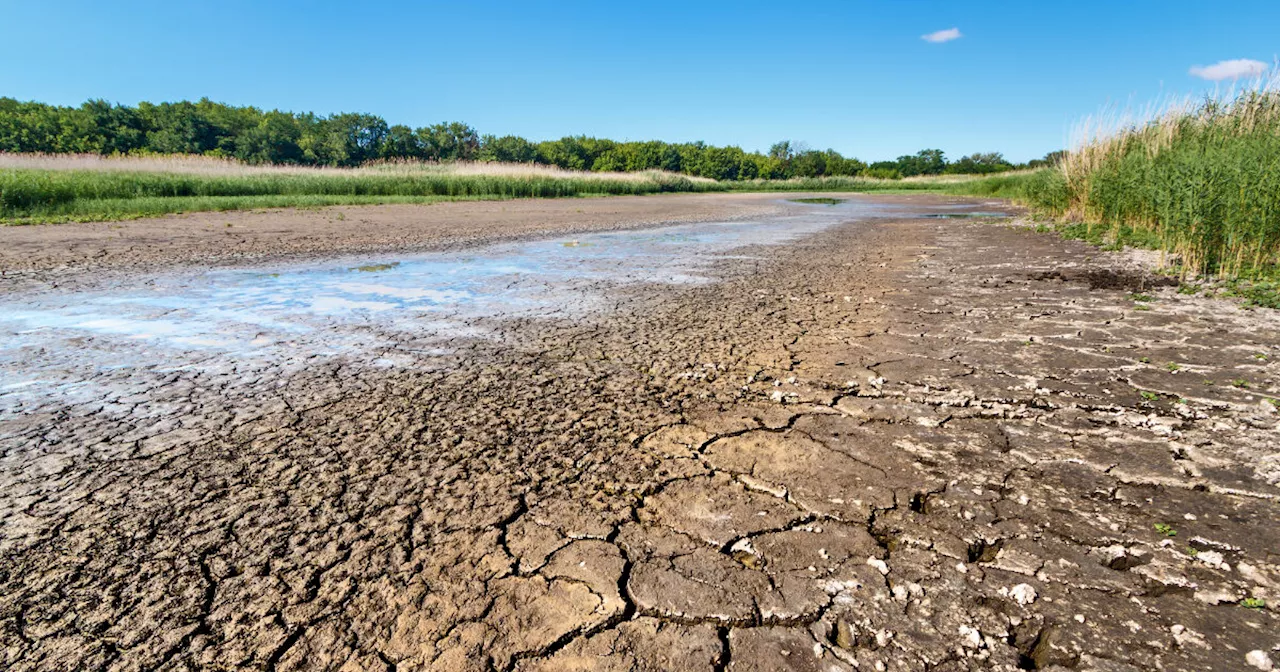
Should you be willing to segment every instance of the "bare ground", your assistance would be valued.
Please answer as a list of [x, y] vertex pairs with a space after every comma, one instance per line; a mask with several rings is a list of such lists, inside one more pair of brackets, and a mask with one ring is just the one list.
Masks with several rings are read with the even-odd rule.
[[[126, 403], [80, 405], [0, 420], [0, 662], [7, 669], [685, 670], [1235, 670], [1279, 663], [1280, 525], [1277, 389], [1280, 319], [1221, 301], [1181, 295], [1089, 248], [1017, 227], [966, 221], [882, 221], [841, 226], [795, 244], [724, 262], [715, 285], [627, 289], [609, 315], [586, 321], [527, 320], [494, 324], [502, 342], [456, 340], [457, 354], [413, 370], [353, 368], [334, 361], [285, 375], [176, 374]], [[1138, 288], [1156, 300], [1134, 302]]]

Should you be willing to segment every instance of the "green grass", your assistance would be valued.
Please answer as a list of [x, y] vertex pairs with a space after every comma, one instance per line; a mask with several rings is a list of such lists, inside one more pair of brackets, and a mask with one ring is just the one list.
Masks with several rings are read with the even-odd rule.
[[918, 183], [901, 187], [954, 194], [1006, 198], [1027, 205], [1051, 223], [1037, 225], [1037, 231], [1051, 231], [1113, 251], [1129, 247], [1169, 251], [1171, 268], [1185, 279], [1219, 277], [1217, 285], [1203, 287], [1188, 281], [1178, 290], [1186, 295], [1207, 292], [1243, 298], [1246, 306], [1280, 308], [1280, 89], [1276, 81], [1233, 98], [1208, 98], [1197, 104], [1173, 106], [1146, 123], [1121, 127], [1098, 136], [1069, 153], [1059, 167], [1031, 172], [1010, 173], [949, 184]]
[[1270, 275], [1280, 261], [1280, 91], [1272, 85], [1231, 98], [1209, 98], [1197, 104], [1173, 106], [1147, 123], [1122, 127], [1096, 138], [1067, 155], [1052, 191], [1033, 195], [1033, 205], [1077, 222], [1071, 235], [1110, 246], [1130, 245], [1166, 250], [1179, 256], [1183, 274], [1243, 278], [1259, 273]]
[[[717, 182], [658, 172], [618, 177], [576, 173], [529, 175], [364, 170], [226, 173], [208, 173], [154, 170], [105, 170], [12, 168], [0, 170], [0, 224], [20, 224], [119, 220], [188, 212], [393, 203], [429, 203], [447, 200], [484, 200], [535, 197], [542, 198], [713, 191], [909, 193], [925, 192], [1023, 199], [1043, 180], [1042, 173], [1020, 173], [978, 178], [946, 177], [899, 180], [835, 177]], [[807, 203], [836, 204], [845, 199], [824, 197], [795, 199]]]
[[840, 192], [863, 193], [915, 193], [922, 192], [1006, 198], [1030, 203], [1032, 192], [1040, 193], [1046, 180], [1044, 175], [1049, 170], [1020, 172], [981, 177], [957, 176], [942, 176], [905, 179], [876, 179], [864, 177], [832, 176], [828, 177], [796, 178], [785, 180], [748, 180], [720, 183], [730, 191], [769, 192]]
[[829, 177], [795, 178], [784, 180], [773, 180], [757, 179], [723, 183], [729, 190], [751, 192], [855, 192], [859, 193], [887, 191], [937, 191], [937, 186], [929, 183], [892, 180], [871, 179], [859, 177], [832, 176]]
[[294, 207], [301, 208], [314, 208], [341, 205], [398, 204], [424, 204], [461, 200], [500, 200], [498, 196], [480, 197], [418, 196], [337, 196], [315, 195], [269, 195], [265, 196], [215, 196], [193, 197], [80, 200], [65, 205], [54, 212], [44, 211], [37, 214], [0, 219], [5, 225], [16, 225], [73, 222], [116, 221], [194, 212], [212, 212]]
[[116, 220], [183, 212], [384, 203], [426, 203], [444, 200], [643, 194], [677, 191], [723, 191], [721, 183], [660, 174], [615, 179], [589, 176], [459, 175], [432, 173], [327, 172], [214, 175], [188, 173], [10, 169], [0, 171], [0, 221], [11, 224], [71, 221]]
[[1275, 279], [1258, 279], [1236, 278], [1227, 282], [1223, 290], [1223, 294], [1245, 299], [1245, 305], [1252, 307], [1262, 307], [1274, 309], [1280, 309], [1280, 273], [1270, 273]]

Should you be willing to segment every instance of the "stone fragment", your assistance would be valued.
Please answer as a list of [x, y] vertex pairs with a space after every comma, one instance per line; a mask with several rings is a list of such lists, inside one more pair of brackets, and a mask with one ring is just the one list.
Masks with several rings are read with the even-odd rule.
[[1274, 667], [1274, 663], [1267, 652], [1260, 650], [1255, 650], [1248, 652], [1245, 656], [1245, 660], [1248, 665], [1263, 671], [1271, 671]]
[[1036, 589], [1025, 582], [1012, 587], [1007, 591], [1010, 598], [1022, 605], [1028, 605], [1036, 601], [1038, 595]]

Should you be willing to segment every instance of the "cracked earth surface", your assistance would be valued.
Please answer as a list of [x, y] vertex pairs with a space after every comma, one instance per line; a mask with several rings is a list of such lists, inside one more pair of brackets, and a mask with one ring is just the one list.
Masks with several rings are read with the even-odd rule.
[[1280, 524], [1280, 418], [1276, 408], [1280, 318], [1218, 300], [1184, 295], [1098, 251], [1017, 226], [974, 221], [877, 219], [835, 226], [805, 239], [717, 263], [715, 283], [695, 286], [634, 286], [613, 291], [614, 310], [583, 319], [493, 320], [498, 339], [457, 338], [419, 367], [382, 369], [329, 360], [289, 372], [174, 372], [134, 397], [40, 409], [0, 420], [0, 665], [8, 669], [523, 670], [1259, 670], [1280, 659]]

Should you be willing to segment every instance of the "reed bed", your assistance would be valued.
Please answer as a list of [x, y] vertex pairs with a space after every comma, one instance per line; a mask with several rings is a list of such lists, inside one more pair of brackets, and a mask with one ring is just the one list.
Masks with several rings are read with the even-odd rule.
[[1058, 199], [1033, 203], [1082, 224], [1088, 237], [1103, 236], [1116, 244], [1136, 239], [1177, 255], [1184, 276], [1247, 277], [1274, 273], [1280, 261], [1280, 87], [1276, 78], [1246, 88], [1200, 99], [1174, 101], [1134, 118], [1114, 116], [1088, 120], [1077, 129], [1077, 142], [1058, 169]]
[[414, 162], [379, 163], [357, 168], [326, 168], [287, 166], [252, 166], [216, 158], [187, 156], [104, 157], [89, 155], [28, 155], [0, 154], [0, 220], [10, 223], [24, 223], [120, 219], [188, 211], [391, 202], [418, 202], [451, 199], [550, 197], [716, 191], [726, 188], [715, 181], [656, 171], [633, 173], [590, 173], [519, 164], [437, 164]]
[[684, 179], [703, 184], [712, 184], [716, 180], [656, 170], [631, 172], [577, 171], [544, 164], [471, 161], [436, 162], [396, 159], [371, 162], [358, 167], [343, 167], [245, 163], [234, 159], [192, 154], [151, 154], [129, 155], [12, 153], [0, 152], [0, 169], [61, 171], [78, 170], [121, 172], [172, 173], [194, 175], [304, 175], [355, 176], [395, 174], [412, 175], [429, 174], [467, 176], [505, 176], [647, 181], [655, 179], [655, 175]]

